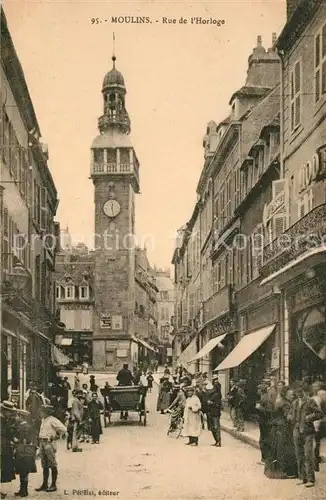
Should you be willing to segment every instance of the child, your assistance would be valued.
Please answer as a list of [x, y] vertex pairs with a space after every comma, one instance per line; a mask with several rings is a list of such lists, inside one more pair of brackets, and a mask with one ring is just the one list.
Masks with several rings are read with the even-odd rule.
[[69, 450], [72, 448], [72, 444], [73, 436], [74, 425], [72, 421], [71, 414], [68, 410], [65, 415], [65, 425], [67, 428], [67, 450]]
[[153, 385], [154, 378], [151, 371], [150, 370], [147, 376], [147, 382], [148, 392], [151, 392]]

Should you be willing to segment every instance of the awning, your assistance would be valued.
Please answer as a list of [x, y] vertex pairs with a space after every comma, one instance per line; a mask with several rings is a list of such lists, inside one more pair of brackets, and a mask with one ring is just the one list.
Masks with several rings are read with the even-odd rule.
[[194, 361], [202, 358], [205, 356], [210, 352], [225, 338], [227, 334], [223, 334], [210, 340], [209, 341], [196, 355], [191, 361]]
[[186, 348], [180, 355], [177, 361], [177, 363], [182, 365], [187, 368], [189, 363], [192, 361], [196, 353], [197, 349], [197, 337], [195, 337]]
[[231, 368], [238, 366], [252, 354], [267, 338], [274, 330], [276, 325], [274, 324], [255, 331], [252, 333], [243, 336], [238, 344], [234, 348], [226, 358], [217, 366], [216, 370], [223, 370]]
[[60, 344], [62, 346], [68, 346], [72, 345], [72, 338], [63, 338]]
[[145, 341], [143, 339], [137, 338], [137, 342], [141, 344], [147, 349], [152, 350], [150, 351], [156, 352], [155, 348], [154, 348], [151, 346]]
[[51, 360], [53, 365], [58, 366], [64, 366], [68, 365], [71, 361], [71, 359], [62, 352], [59, 348], [52, 344], [51, 349]]

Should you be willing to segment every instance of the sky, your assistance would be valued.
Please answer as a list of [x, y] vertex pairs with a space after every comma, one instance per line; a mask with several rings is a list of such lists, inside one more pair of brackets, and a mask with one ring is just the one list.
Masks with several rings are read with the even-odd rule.
[[[50, 157], [49, 166], [57, 188], [60, 201], [56, 218], [64, 229], [67, 225], [74, 242], [83, 241], [89, 245], [94, 231], [94, 210], [93, 187], [90, 176], [90, 144], [98, 134], [97, 119], [104, 112], [101, 90], [104, 75], [112, 68], [113, 31], [115, 35], [116, 68], [123, 73], [127, 89], [126, 105], [131, 121], [131, 137], [140, 165], [141, 194], [136, 198], [136, 235], [140, 245], [146, 244], [150, 263], [159, 267], [170, 267], [176, 230], [190, 219], [196, 199], [196, 188], [204, 161], [203, 139], [208, 121], [220, 122], [229, 114], [229, 100], [232, 94], [245, 83], [248, 57], [256, 43], [257, 35], [261, 35], [266, 49], [271, 45], [272, 32], [280, 33], [285, 21], [285, 0], [169, 1], [102, 1], [4, 0], [4, 8], [14, 44], [23, 68], [42, 134], [42, 141], [48, 145]], [[149, 16], [151, 23], [111, 23], [114, 16]], [[191, 24], [191, 18], [223, 20], [223, 24]], [[175, 19], [176, 23], [164, 23], [162, 18]], [[181, 17], [187, 20], [187, 24], [179, 22]]]

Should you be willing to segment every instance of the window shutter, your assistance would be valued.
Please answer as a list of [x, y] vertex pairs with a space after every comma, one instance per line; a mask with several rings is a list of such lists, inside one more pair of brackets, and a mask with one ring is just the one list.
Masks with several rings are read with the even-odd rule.
[[285, 179], [281, 179], [279, 180], [273, 181], [272, 188], [272, 193], [273, 199], [277, 198], [279, 195], [285, 192], [286, 181]]
[[41, 188], [40, 207], [40, 229], [44, 231], [48, 230], [47, 229], [47, 193], [46, 188], [42, 186]]
[[273, 220], [273, 239], [279, 238], [278, 237], [282, 234], [283, 234], [286, 229], [286, 215], [283, 213], [278, 213], [274, 215]]

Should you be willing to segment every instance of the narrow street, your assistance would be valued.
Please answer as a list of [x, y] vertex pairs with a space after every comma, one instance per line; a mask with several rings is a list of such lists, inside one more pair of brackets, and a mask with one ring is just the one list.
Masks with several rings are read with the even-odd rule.
[[[210, 447], [212, 440], [209, 432], [203, 431], [198, 449], [185, 446], [183, 438], [176, 439], [167, 437], [168, 416], [158, 414], [155, 410], [157, 391], [156, 384], [152, 393], [148, 395], [149, 414], [147, 427], [138, 426], [138, 415], [131, 413], [129, 423], [120, 423], [118, 414], [113, 414], [113, 424], [104, 430], [100, 445], [82, 444], [83, 452], [74, 454], [65, 450], [65, 442], [61, 441], [58, 445], [59, 479], [57, 493], [37, 493], [33, 490], [41, 483], [41, 464], [37, 460], [38, 474], [30, 474], [29, 497], [37, 499], [51, 498], [54, 500], [75, 497], [91, 498], [93, 493], [103, 498], [150, 499], [229, 500], [267, 500], [322, 499], [326, 498], [326, 466], [322, 465], [322, 471], [317, 476], [316, 488], [308, 489], [296, 485], [296, 480], [269, 480], [264, 477], [262, 466], [258, 465], [259, 453], [256, 449], [238, 441], [226, 434], [222, 435], [224, 445], [220, 448]], [[9, 499], [18, 486], [13, 483], [3, 491], [10, 491]]]

